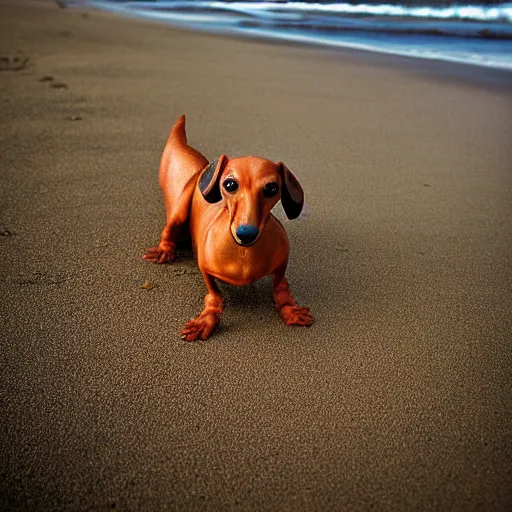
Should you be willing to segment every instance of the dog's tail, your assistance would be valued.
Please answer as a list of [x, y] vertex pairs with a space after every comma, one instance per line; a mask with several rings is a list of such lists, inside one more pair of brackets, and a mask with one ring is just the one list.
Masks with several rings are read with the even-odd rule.
[[183, 115], [177, 120], [170, 133], [162, 155], [159, 171], [159, 177], [160, 185], [167, 195], [171, 193], [168, 190], [171, 182], [173, 190], [178, 190], [182, 191], [192, 176], [199, 173], [208, 164], [208, 160], [199, 152], [187, 144], [187, 138], [185, 130], [185, 115]]
[[192, 168], [199, 170], [203, 168], [208, 162], [206, 158], [199, 152], [188, 145], [186, 132], [185, 128], [186, 118], [183, 114], [176, 122], [171, 131], [168, 138], [164, 153], [168, 154], [171, 159], [178, 161], [187, 161], [190, 166], [193, 162]]
[[173, 127], [170, 133], [168, 139], [166, 143], [187, 145], [186, 126], [186, 116], [182, 115], [177, 121]]

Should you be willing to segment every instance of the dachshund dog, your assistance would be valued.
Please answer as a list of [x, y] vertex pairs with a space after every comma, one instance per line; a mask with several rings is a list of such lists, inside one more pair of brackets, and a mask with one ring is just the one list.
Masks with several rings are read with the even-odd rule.
[[224, 154], [210, 164], [205, 157], [187, 144], [184, 115], [173, 126], [164, 149], [159, 168], [159, 183], [163, 192], [166, 211], [166, 223], [158, 246], [148, 249], [143, 258], [158, 263], [169, 263], [175, 259], [176, 242], [190, 237], [198, 265], [208, 290], [204, 300], [204, 309], [198, 317], [189, 321], [182, 330], [182, 339], [190, 341], [207, 339], [218, 325], [223, 308], [223, 302], [214, 278], [232, 285], [246, 285], [269, 275], [273, 275], [273, 300], [286, 325], [310, 326], [313, 322], [309, 308], [298, 306], [290, 291], [285, 275], [289, 253], [289, 245], [286, 233], [281, 223], [269, 212], [280, 199], [288, 219], [298, 218], [303, 206], [304, 198], [302, 189], [297, 179], [283, 163], [277, 163], [258, 157], [245, 157], [230, 159]]

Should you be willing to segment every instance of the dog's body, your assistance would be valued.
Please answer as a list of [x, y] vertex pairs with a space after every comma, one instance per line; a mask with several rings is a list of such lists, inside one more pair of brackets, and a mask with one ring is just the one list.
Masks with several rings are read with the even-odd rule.
[[182, 337], [188, 341], [207, 338], [219, 323], [223, 303], [214, 279], [218, 279], [233, 285], [245, 285], [273, 274], [274, 300], [277, 308], [287, 325], [311, 325], [312, 319], [308, 309], [297, 306], [284, 276], [288, 260], [289, 248], [286, 232], [281, 224], [270, 212], [280, 198], [287, 215], [291, 219], [299, 216], [303, 203], [303, 192], [297, 180], [284, 164], [277, 164], [265, 159], [254, 157], [229, 159], [224, 155], [210, 164], [199, 152], [187, 145], [184, 115], [172, 129], [163, 153], [159, 170], [159, 180], [164, 196], [166, 211], [166, 222], [159, 245], [148, 250], [144, 258], [159, 263], [172, 262], [175, 257], [176, 241], [190, 236], [198, 265], [208, 289], [204, 309], [198, 317], [188, 322], [182, 331]]

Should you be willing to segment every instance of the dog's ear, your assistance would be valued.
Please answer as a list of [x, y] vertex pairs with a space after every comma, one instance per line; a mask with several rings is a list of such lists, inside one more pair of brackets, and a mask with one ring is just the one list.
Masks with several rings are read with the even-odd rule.
[[215, 203], [221, 200], [222, 196], [220, 190], [219, 182], [222, 171], [228, 160], [227, 155], [222, 155], [207, 165], [202, 172], [199, 179], [199, 188], [205, 200], [210, 203]]
[[281, 201], [285, 212], [289, 220], [297, 218], [300, 214], [302, 210], [304, 202], [304, 195], [302, 187], [297, 179], [284, 163], [280, 162], [278, 165], [282, 179]]

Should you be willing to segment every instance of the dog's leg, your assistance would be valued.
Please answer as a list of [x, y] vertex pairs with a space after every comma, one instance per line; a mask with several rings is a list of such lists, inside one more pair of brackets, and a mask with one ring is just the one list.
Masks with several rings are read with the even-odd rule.
[[160, 243], [156, 246], [148, 249], [144, 255], [144, 259], [160, 264], [169, 263], [175, 260], [176, 243], [182, 230], [188, 219], [189, 213], [189, 209], [197, 177], [193, 176], [186, 185], [179, 199], [175, 205], [171, 205], [166, 201], [167, 222], [162, 232]]
[[223, 301], [218, 289], [212, 277], [207, 274], [203, 273], [203, 277], [207, 286], [208, 292], [204, 300], [205, 307], [199, 316], [189, 321], [181, 331], [181, 338], [186, 341], [193, 341], [198, 339], [205, 340], [208, 338], [218, 325], [220, 321], [220, 316], [223, 310]]
[[181, 225], [179, 224], [168, 223], [163, 229], [160, 242], [157, 246], [149, 248], [144, 255], [144, 259], [160, 264], [169, 263], [173, 262], [175, 259], [176, 242]]
[[286, 325], [290, 326], [294, 325], [301, 326], [310, 326], [313, 322], [309, 307], [299, 307], [290, 291], [288, 283], [285, 277], [284, 278], [286, 266], [278, 268], [273, 277], [273, 297], [276, 309], [278, 310]]

